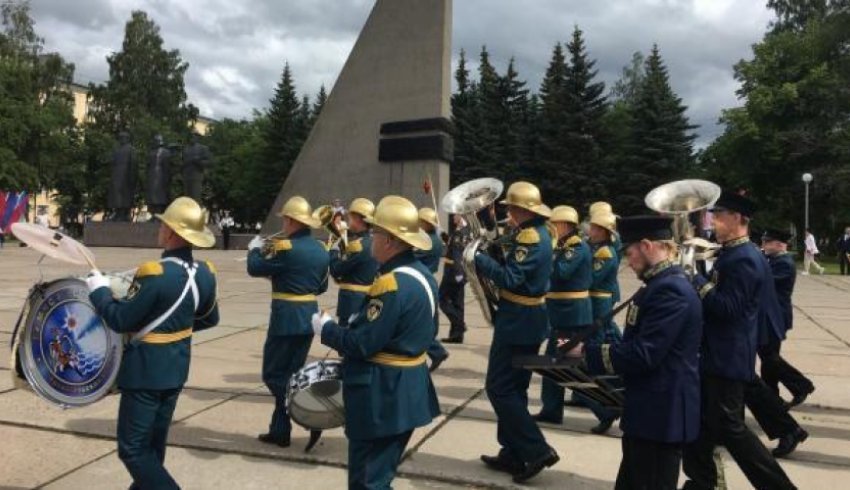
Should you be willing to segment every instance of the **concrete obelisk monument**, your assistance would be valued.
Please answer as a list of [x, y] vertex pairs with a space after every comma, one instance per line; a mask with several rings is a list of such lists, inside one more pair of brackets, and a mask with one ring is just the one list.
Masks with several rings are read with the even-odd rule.
[[386, 194], [402, 194], [419, 206], [431, 206], [431, 198], [423, 192], [423, 181], [430, 175], [437, 202], [448, 189], [450, 162], [453, 156], [452, 140], [449, 133], [451, 57], [451, 0], [377, 0], [321, 112], [265, 222], [264, 233], [280, 229], [280, 219], [276, 215], [285, 200], [294, 195], [303, 195], [315, 208], [339, 198], [347, 202], [356, 197], [366, 197], [376, 201]]

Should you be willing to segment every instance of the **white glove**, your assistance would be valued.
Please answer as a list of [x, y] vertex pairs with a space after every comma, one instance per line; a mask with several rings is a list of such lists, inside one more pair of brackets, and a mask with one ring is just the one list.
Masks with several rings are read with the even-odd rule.
[[463, 275], [455, 275], [455, 280], [457, 283], [461, 283], [463, 281], [464, 277]]
[[313, 314], [311, 318], [311, 323], [313, 331], [316, 336], [321, 336], [322, 329], [324, 325], [333, 319], [326, 311], [322, 311]]
[[248, 246], [248, 250], [258, 249], [262, 247], [264, 240], [258, 235], [257, 235], [249, 242]]
[[109, 287], [111, 281], [99, 271], [95, 269], [88, 274], [85, 280], [87, 286], [89, 291], [92, 292], [102, 287]]

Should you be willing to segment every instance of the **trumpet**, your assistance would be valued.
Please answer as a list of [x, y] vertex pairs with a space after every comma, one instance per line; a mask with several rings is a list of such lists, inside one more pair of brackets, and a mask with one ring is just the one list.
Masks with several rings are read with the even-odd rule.
[[323, 205], [312, 212], [312, 217], [320, 222], [322, 227], [328, 231], [329, 235], [325, 247], [329, 250], [339, 243], [342, 242], [342, 249], [345, 250], [348, 245], [348, 227], [346, 222], [342, 219], [337, 223], [335, 220], [335, 214], [331, 205]]
[[[284, 234], [284, 231], [277, 231], [279, 232], [260, 238], [263, 240], [263, 244], [260, 248], [262, 256], [266, 258], [271, 258], [274, 254], [274, 239]], [[235, 259], [237, 261], [247, 261], [247, 256], [244, 257], [240, 257]]]

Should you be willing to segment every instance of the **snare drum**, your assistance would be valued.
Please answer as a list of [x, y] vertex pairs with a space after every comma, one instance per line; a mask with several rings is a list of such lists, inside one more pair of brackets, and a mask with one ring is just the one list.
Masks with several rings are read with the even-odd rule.
[[[16, 326], [16, 332], [13, 336], [13, 370], [24, 376], [35, 393], [52, 403], [64, 408], [85, 406], [99, 400], [113, 388], [120, 366], [123, 349], [123, 336], [107, 328], [89, 300], [89, 292], [84, 281], [77, 278], [65, 278], [35, 285], [30, 291], [21, 316], [25, 323]], [[122, 274], [108, 274], [115, 296], [125, 296], [132, 279]]]
[[306, 429], [315, 430], [322, 430], [335, 428], [344, 425], [345, 419], [342, 394], [342, 363], [337, 360], [323, 360], [310, 363], [306, 365], [292, 376], [290, 380], [287, 397], [287, 405], [290, 416], [294, 421]]

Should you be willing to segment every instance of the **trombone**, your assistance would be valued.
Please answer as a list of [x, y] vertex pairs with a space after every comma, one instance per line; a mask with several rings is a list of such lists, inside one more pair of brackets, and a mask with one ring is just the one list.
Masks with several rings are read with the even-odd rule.
[[[274, 239], [284, 234], [282, 230], [267, 236], [260, 238], [263, 240], [263, 244], [260, 248], [262, 256], [266, 258], [270, 258], [273, 254], [274, 250], [274, 244], [273, 239]], [[247, 256], [234, 259], [237, 261], [247, 261]]]

